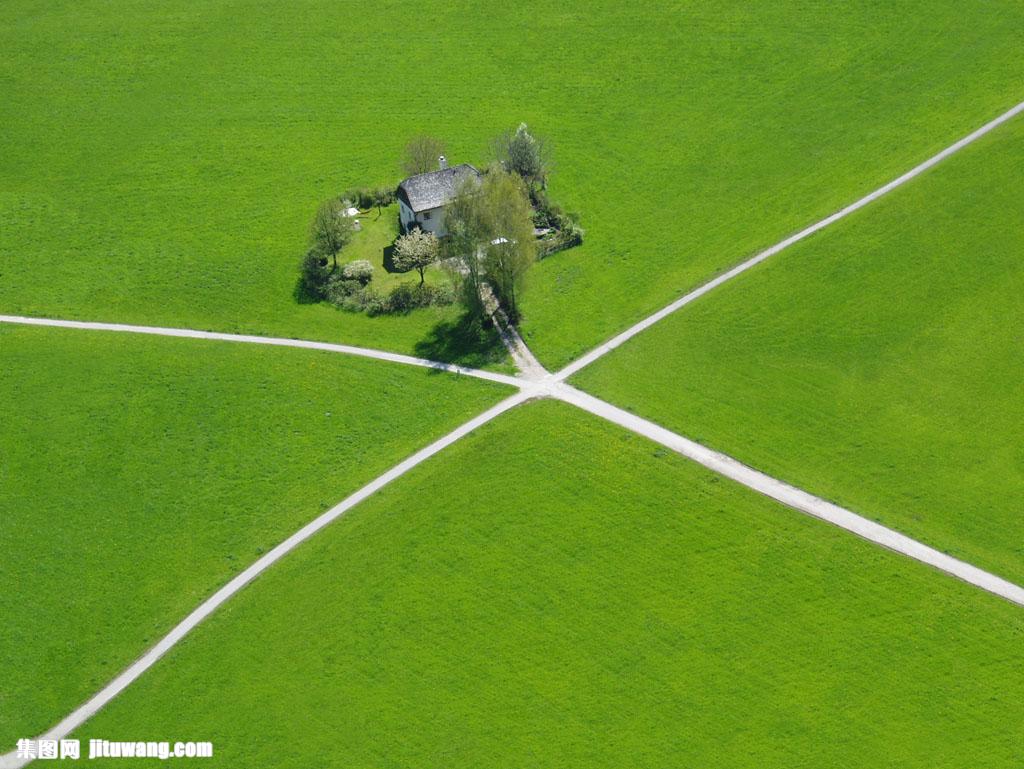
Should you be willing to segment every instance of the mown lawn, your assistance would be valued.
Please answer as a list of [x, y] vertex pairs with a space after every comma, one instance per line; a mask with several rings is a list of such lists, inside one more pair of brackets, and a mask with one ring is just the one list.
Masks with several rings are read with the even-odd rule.
[[0, 753], [7, 752], [18, 738], [40, 733], [90, 696], [219, 586], [297, 528], [409, 454], [502, 397], [507, 388], [396, 365], [315, 352], [202, 341], [0, 326], [0, 616]]
[[[399, 284], [415, 286], [420, 283], [419, 273], [415, 270], [400, 272], [395, 268], [390, 250], [399, 235], [398, 206], [394, 204], [378, 210], [374, 208], [359, 214], [358, 219], [362, 229], [354, 234], [352, 240], [343, 251], [338, 265], [359, 260], [369, 261], [374, 269], [370, 286], [381, 294], [386, 294]], [[441, 266], [436, 264], [426, 268], [424, 279], [427, 284], [438, 285], [451, 279]]]
[[5, 150], [0, 161], [0, 309], [9, 312], [312, 337], [414, 352], [464, 357], [463, 346], [436, 341], [452, 330], [456, 310], [419, 311], [403, 317], [374, 318], [298, 303], [292, 294], [309, 221], [318, 202], [353, 185], [397, 182], [401, 146], [422, 130], [446, 138], [451, 161], [486, 162], [490, 137], [522, 120], [550, 138], [557, 154], [551, 197], [582, 216], [588, 243], [538, 265], [524, 295], [525, 335], [547, 365], [565, 362], [719, 270], [876, 186], [1017, 102], [1024, 65], [1017, 51], [1024, 7], [1010, 0], [965, 5], [947, 0], [896, 5], [876, 1], [751, 3], [720, 0], [702, 6], [622, 2], [418, 3], [413, 18], [405, 4], [386, 1], [353, 8], [341, 3], [37, 1], [11, 0], [0, 11], [0, 114]]
[[1024, 582], [1024, 402], [1021, 389], [1024, 354], [1024, 213], [1020, 204], [1019, 181], [1024, 171], [1024, 120], [1018, 119], [904, 188], [710, 294], [640, 336], [576, 378], [582, 387], [753, 465], [1019, 583]]
[[341, 767], [780, 767], [900, 766], [904, 768], [1017, 767], [1024, 758], [1020, 726], [1024, 711], [1024, 616], [1020, 608], [730, 484], [675, 456], [567, 406], [549, 401], [516, 409], [419, 468], [335, 525], [239, 596], [76, 735], [122, 739], [205, 739], [216, 745], [210, 766]]

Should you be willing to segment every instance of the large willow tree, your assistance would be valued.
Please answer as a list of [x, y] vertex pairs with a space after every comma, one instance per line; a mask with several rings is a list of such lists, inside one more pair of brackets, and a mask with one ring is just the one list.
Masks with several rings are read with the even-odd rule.
[[449, 255], [457, 259], [463, 279], [464, 300], [469, 311], [479, 318], [485, 314], [480, 292], [484, 282], [490, 284], [513, 323], [519, 319], [519, 296], [524, 275], [537, 256], [527, 189], [521, 177], [494, 164], [479, 181], [467, 179], [446, 211], [446, 223], [449, 234], [447, 246]]

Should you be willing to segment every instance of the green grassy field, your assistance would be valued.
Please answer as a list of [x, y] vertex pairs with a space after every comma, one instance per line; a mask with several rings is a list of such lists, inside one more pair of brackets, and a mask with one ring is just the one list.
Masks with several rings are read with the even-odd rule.
[[1024, 583], [1024, 406], [1020, 383], [1024, 362], [1024, 221], [1017, 187], [1024, 168], [1024, 121], [1017, 119], [935, 170], [829, 230], [785, 252], [680, 311], [578, 376], [579, 385], [767, 472], [844, 505], [1018, 583]]
[[208, 739], [216, 745], [211, 766], [338, 767], [785, 767], [1016, 767], [1023, 757], [1020, 726], [1024, 711], [1024, 621], [1018, 607], [732, 485], [655, 446], [550, 400], [506, 414], [375, 497], [259, 580], [84, 728], [78, 737]]
[[5, 150], [0, 161], [0, 311], [310, 337], [424, 353], [421, 347], [459, 359], [461, 346], [430, 340], [451, 332], [453, 309], [374, 319], [295, 302], [296, 267], [316, 203], [353, 185], [397, 181], [401, 146], [421, 130], [446, 138], [451, 161], [485, 161], [490, 137], [524, 119], [557, 150], [551, 197], [582, 215], [588, 243], [535, 267], [524, 297], [525, 335], [546, 364], [561, 364], [718, 270], [883, 182], [1018, 101], [1023, 66], [1017, 46], [1024, 7], [1009, 0], [964, 5], [950, 1], [896, 5], [875, 1], [754, 4], [722, 0], [708, 5], [533, 2], [501, 5], [429, 1], [418, 5], [414, 24], [404, 4], [384, 2], [353, 9], [338, 3], [12, 2], [0, 8], [0, 122]]
[[41, 732], [91, 695], [219, 586], [289, 534], [404, 457], [497, 400], [508, 388], [401, 366], [315, 352], [222, 343], [0, 326], [0, 618], [0, 754], [18, 738]]
[[[402, 145], [420, 132], [444, 138], [450, 162], [487, 163], [490, 138], [524, 120], [555, 147], [550, 199], [581, 216], [587, 242], [535, 265], [522, 292], [523, 336], [544, 363], [554, 369], [724, 269], [879, 186], [1021, 100], [1021, 2], [678, 2], [374, 3], [130, 0], [8, 0], [0, 13], [0, 312], [341, 341], [496, 369], [511, 365], [494, 334], [481, 339], [453, 306], [373, 318], [298, 299], [298, 265], [317, 204], [354, 186], [397, 183]], [[1018, 767], [1024, 764], [1024, 621], [1020, 608], [765, 499], [566, 405], [544, 401], [503, 416], [355, 509], [248, 587], [83, 729], [80, 738], [214, 740], [218, 767], [526, 767]], [[64, 717], [213, 591], [276, 542], [403, 457], [503, 397], [500, 386], [324, 352], [0, 325], [0, 753]], [[1019, 382], [1024, 366], [1024, 222], [1020, 202], [1024, 121], [1018, 120], [901, 190], [690, 306], [578, 376], [579, 386], [982, 567], [1024, 584], [1024, 407]], [[377, 289], [418, 277], [386, 274], [380, 259], [396, 222], [372, 212], [341, 262], [365, 257], [378, 266]]]

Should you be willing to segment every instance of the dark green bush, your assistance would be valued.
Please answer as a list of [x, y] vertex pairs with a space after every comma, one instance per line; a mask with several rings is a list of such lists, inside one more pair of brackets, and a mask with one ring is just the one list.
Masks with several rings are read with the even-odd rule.
[[394, 314], [404, 314], [421, 307], [450, 305], [455, 302], [457, 297], [453, 287], [445, 285], [441, 286], [404, 284], [400, 284], [391, 290], [389, 294], [366, 308], [369, 315]]
[[567, 217], [562, 217], [559, 223], [560, 227], [551, 235], [540, 240], [538, 244], [538, 259], [542, 259], [553, 254], [582, 244], [584, 237], [584, 230], [574, 221]]
[[340, 273], [335, 273], [328, 280], [323, 290], [324, 298], [333, 305], [350, 309], [361, 309], [362, 299], [361, 294], [364, 288], [363, 284], [357, 280], [345, 279]]
[[335, 306], [352, 312], [365, 312], [372, 316], [391, 314], [404, 314], [421, 307], [451, 305], [457, 298], [454, 288], [448, 285], [439, 286], [404, 283], [394, 287], [386, 296], [374, 291], [371, 286], [356, 279], [348, 279], [341, 273], [334, 273], [328, 277], [320, 292], [321, 297]]
[[395, 202], [396, 198], [397, 188], [392, 186], [382, 185], [375, 190], [376, 205], [381, 206], [385, 206], [390, 205]]
[[563, 211], [561, 207], [550, 202], [544, 190], [538, 189], [531, 192], [531, 201], [534, 209], [532, 215], [534, 227], [540, 229], [550, 229], [554, 231], [541, 239], [538, 245], [538, 260], [557, 252], [582, 244], [585, 231], [579, 226], [579, 218], [577, 214]]
[[388, 294], [385, 307], [386, 312], [399, 314], [407, 312], [419, 306], [419, 298], [411, 285], [407, 284], [401, 284], [397, 286]]
[[362, 210], [390, 205], [396, 201], [396, 188], [385, 185], [376, 187], [358, 187], [348, 190], [340, 197], [344, 200], [349, 201], [353, 206]]
[[315, 250], [310, 250], [302, 259], [300, 263], [300, 284], [303, 294], [309, 299], [322, 300], [325, 286], [328, 278], [327, 259]]

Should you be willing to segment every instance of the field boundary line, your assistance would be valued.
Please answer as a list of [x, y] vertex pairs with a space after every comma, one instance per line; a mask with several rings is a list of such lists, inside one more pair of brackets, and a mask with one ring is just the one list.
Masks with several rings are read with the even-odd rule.
[[912, 538], [750, 467], [729, 456], [679, 435], [663, 427], [563, 383], [551, 388], [554, 397], [658, 443], [718, 474], [771, 498], [789, 507], [853, 533], [862, 538], [925, 564], [1018, 605], [1024, 606], [1024, 588], [986, 571], [941, 552]]
[[900, 176], [834, 213], [814, 223], [737, 265], [715, 278], [701, 285], [608, 340], [569, 364], [555, 374], [556, 381], [563, 381], [661, 320], [707, 293], [796, 243], [825, 228], [873, 202], [918, 176], [1024, 111], [1023, 101], [994, 119], [934, 155]]
[[324, 351], [413, 366], [449, 373], [468, 376], [521, 388], [529, 384], [513, 376], [385, 351], [342, 344], [308, 340], [196, 330], [192, 329], [56, 319], [0, 314], [0, 323], [137, 334], [182, 338], [187, 338]]
[[[307, 524], [263, 555], [210, 596], [147, 651], [86, 702], [37, 739], [62, 739], [78, 728], [148, 670], [204, 620], [264, 572], [300, 545], [355, 506], [423, 462], [478, 428], [533, 396], [531, 391], [523, 390], [503, 400], [397, 464]], [[0, 757], [0, 769], [21, 769], [34, 759], [19, 759], [14, 751]]]

